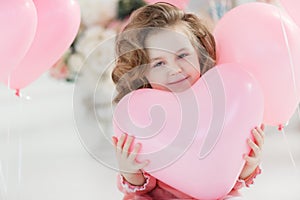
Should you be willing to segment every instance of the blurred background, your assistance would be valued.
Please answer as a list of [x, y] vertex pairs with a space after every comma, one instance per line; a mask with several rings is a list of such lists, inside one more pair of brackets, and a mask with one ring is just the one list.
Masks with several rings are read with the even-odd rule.
[[[122, 199], [122, 195], [116, 188], [116, 171], [112, 167], [115, 163], [110, 142], [112, 134], [111, 119], [111, 102], [114, 91], [114, 86], [110, 78], [110, 74], [114, 55], [114, 37], [122, 28], [131, 12], [139, 7], [149, 3], [149, 1], [127, 0], [79, 0], [82, 14], [82, 21], [80, 29], [76, 38], [72, 45], [56, 64], [36, 81], [21, 91], [21, 97], [14, 96], [14, 91], [10, 90], [4, 85], [0, 85], [0, 110], [1, 114], [0, 120], [0, 199], [44, 200], [83, 199]], [[266, 127], [266, 136], [264, 154], [262, 165], [263, 173], [256, 178], [254, 185], [241, 191], [245, 199], [249, 200], [278, 199], [288, 199], [295, 200], [300, 199], [300, 114], [298, 108], [288, 124], [283, 131], [278, 131], [276, 127]], [[255, 1], [245, 0], [191, 0], [181, 2], [185, 9], [195, 13], [201, 17], [209, 28], [213, 30], [215, 24], [227, 11], [241, 4]], [[263, 1], [278, 6], [278, 1]]]

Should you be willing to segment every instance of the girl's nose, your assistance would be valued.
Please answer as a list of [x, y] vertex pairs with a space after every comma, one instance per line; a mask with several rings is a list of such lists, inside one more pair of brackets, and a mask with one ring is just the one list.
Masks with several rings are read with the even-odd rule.
[[182, 67], [176, 64], [173, 64], [171, 67], [171, 75], [175, 75], [179, 73], [182, 73], [183, 69], [182, 71]]

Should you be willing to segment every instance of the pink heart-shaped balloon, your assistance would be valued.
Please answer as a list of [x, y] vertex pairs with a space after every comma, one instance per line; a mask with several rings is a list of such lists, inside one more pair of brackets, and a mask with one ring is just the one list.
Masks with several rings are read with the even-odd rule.
[[36, 7], [38, 19], [38, 23], [36, 33], [32, 44], [27, 53], [21, 62], [12, 73], [11, 78], [11, 88], [16, 89], [20, 89], [25, 87], [36, 79], [53, 65], [63, 54], [69, 47], [73, 41], [78, 31], [80, 23], [80, 9], [78, 3], [74, 0], [33, 0]]
[[143, 89], [135, 91], [127, 95], [120, 101], [115, 110], [113, 121], [116, 135], [120, 136], [123, 132], [135, 136], [135, 142], [142, 143], [142, 149], [138, 158], [142, 160], [149, 159], [151, 163], [144, 169], [155, 177], [177, 189], [198, 199], [215, 199], [225, 196], [233, 187], [242, 169], [244, 162], [242, 155], [250, 150], [246, 143], [246, 139], [250, 137], [250, 130], [261, 123], [263, 118], [263, 94], [261, 88], [253, 77], [234, 63], [214, 67], [203, 76], [189, 89], [180, 93], [174, 93], [151, 89]]

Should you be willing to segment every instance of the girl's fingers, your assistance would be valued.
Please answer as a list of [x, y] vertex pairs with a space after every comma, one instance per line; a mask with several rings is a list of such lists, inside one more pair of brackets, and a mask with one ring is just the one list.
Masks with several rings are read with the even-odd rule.
[[133, 141], [133, 136], [127, 136], [127, 139], [123, 147], [123, 153], [125, 157], [126, 155], [126, 158], [129, 154], [129, 149]]
[[260, 127], [256, 128], [256, 129], [263, 139], [264, 139], [265, 136], [264, 131], [261, 127]]
[[253, 129], [252, 132], [256, 142], [257, 142], [257, 145], [261, 148], [262, 148], [264, 141], [264, 140], [257, 130], [258, 129]]
[[265, 128], [265, 125], [263, 124], [261, 124], [260, 128], [263, 132]]
[[137, 163], [136, 165], [138, 169], [142, 169], [146, 167], [150, 162], [149, 160], [146, 160], [140, 163]]
[[124, 144], [125, 141], [127, 136], [125, 135], [127, 134], [122, 134], [119, 140], [118, 139], [117, 147], [117, 151], [118, 153], [122, 153], [123, 148]]
[[249, 164], [253, 164], [257, 163], [257, 158], [248, 156], [249, 155], [244, 155], [244, 160]]
[[129, 160], [133, 163], [134, 163], [137, 169], [142, 169], [149, 164], [149, 161], [148, 160], [141, 162], [137, 162], [136, 159], [139, 152], [141, 148], [142, 147], [140, 143], [139, 143], [135, 145], [133, 150], [128, 157]]
[[114, 147], [117, 147], [118, 139], [114, 136], [112, 136], [112, 139]]
[[250, 139], [249, 138], [248, 143], [249, 145], [253, 151], [254, 152], [254, 156], [257, 157], [260, 155], [260, 148]]
[[133, 160], [134, 162], [141, 148], [141, 144], [139, 143], [135, 145], [134, 146], [133, 150], [128, 157], [129, 160], [133, 162]]

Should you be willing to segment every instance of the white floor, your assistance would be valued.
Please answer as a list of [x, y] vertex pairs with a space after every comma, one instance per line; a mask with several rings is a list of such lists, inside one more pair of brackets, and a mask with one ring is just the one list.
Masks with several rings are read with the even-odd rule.
[[[73, 111], [73, 84], [52, 80], [46, 73], [37, 81], [22, 91], [23, 98], [16, 98], [4, 85], [0, 85], [0, 159], [1, 163], [0, 186], [0, 199], [19, 200], [64, 200], [68, 199], [77, 200], [121, 199], [122, 195], [115, 186], [116, 172], [93, 159], [80, 142], [76, 129]], [[256, 179], [256, 184], [250, 188], [242, 191], [246, 200], [262, 200], [266, 199], [279, 200], [283, 199], [294, 200], [300, 199], [300, 120], [296, 112], [286, 130], [286, 141], [283, 135], [274, 128], [267, 128], [265, 150], [263, 162], [263, 174]], [[295, 161], [295, 167], [290, 157], [289, 150]], [[30, 100], [26, 100], [26, 96], [30, 96]]]

